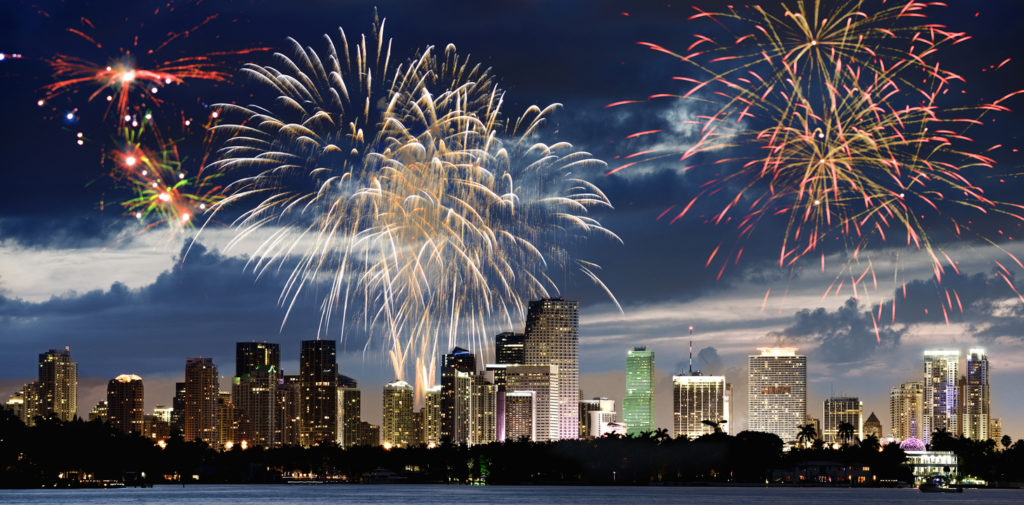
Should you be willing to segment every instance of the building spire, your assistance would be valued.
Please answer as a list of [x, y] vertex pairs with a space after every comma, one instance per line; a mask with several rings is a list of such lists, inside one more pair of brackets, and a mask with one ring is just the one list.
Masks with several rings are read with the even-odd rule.
[[688, 375], [693, 376], [692, 359], [693, 355], [692, 354], [692, 345], [693, 327], [692, 324], [689, 328], [690, 335], [689, 348], [689, 371]]

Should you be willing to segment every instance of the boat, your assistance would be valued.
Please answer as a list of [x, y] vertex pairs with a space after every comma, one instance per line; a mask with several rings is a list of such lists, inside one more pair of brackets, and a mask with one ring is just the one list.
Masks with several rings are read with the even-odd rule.
[[919, 486], [919, 491], [927, 493], [962, 493], [964, 488], [960, 485], [952, 485], [949, 480], [949, 479], [943, 476], [933, 476]]

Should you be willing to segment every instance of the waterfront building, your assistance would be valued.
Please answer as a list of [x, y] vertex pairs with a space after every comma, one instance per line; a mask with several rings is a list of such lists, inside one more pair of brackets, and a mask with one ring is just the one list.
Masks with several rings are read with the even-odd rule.
[[440, 434], [441, 420], [441, 385], [430, 387], [425, 391], [424, 406], [422, 410], [423, 436], [423, 442], [429, 446], [440, 444], [441, 440]]
[[236, 407], [231, 400], [231, 392], [219, 392], [217, 399], [217, 418], [216, 422], [217, 432], [217, 446], [223, 450], [229, 450], [235, 445], [244, 441], [248, 444], [249, 432], [249, 421], [244, 411]]
[[368, 446], [375, 447], [380, 446], [381, 431], [380, 426], [371, 424], [365, 421], [361, 421], [359, 427], [359, 440], [357, 445], [362, 446]]
[[413, 444], [414, 418], [414, 409], [413, 405], [414, 389], [407, 381], [395, 381], [384, 385], [382, 406], [383, 420], [382, 431], [384, 444], [388, 447], [407, 447]]
[[153, 410], [153, 415], [165, 422], [169, 424], [171, 420], [171, 416], [173, 409], [169, 407], [162, 405], [157, 405]]
[[335, 340], [318, 340], [301, 341], [300, 364], [300, 445], [308, 447], [322, 443], [331, 444], [336, 443], [337, 431], [337, 379], [338, 375]]
[[276, 447], [280, 445], [280, 413], [277, 389], [281, 374], [279, 344], [260, 342], [237, 342], [236, 347], [236, 371], [232, 381], [232, 404], [244, 412], [250, 424], [248, 444], [269, 447]]
[[[578, 329], [579, 325], [578, 303], [560, 298], [531, 301], [528, 308], [524, 344], [526, 365], [556, 367], [557, 380], [554, 399], [557, 406], [557, 427], [555, 431], [558, 439], [576, 439], [579, 435], [578, 407], [579, 395]], [[546, 439], [541, 433], [545, 430], [542, 409], [538, 409], [539, 438]]]
[[533, 441], [537, 441], [536, 430], [536, 419], [534, 406], [537, 394], [533, 391], [526, 390], [514, 392], [507, 392], [505, 396], [505, 439], [509, 442], [515, 442], [524, 438]]
[[338, 435], [337, 440], [339, 445], [343, 447], [356, 446], [359, 436], [359, 423], [361, 419], [361, 394], [356, 381], [345, 376], [339, 376], [338, 399], [338, 411], [337, 415]]
[[[535, 441], [551, 441], [558, 440], [560, 436], [559, 425], [558, 391], [559, 385], [559, 370], [557, 366], [551, 365], [513, 365], [506, 368], [506, 416], [508, 420], [509, 394], [516, 392], [531, 392], [535, 393], [533, 400], [533, 432]], [[506, 420], [506, 439], [508, 439], [509, 424]], [[578, 420], [574, 427], [578, 435]]]
[[[601, 422], [615, 422], [615, 414], [614, 400], [602, 397], [596, 397], [590, 400], [581, 400], [579, 408], [580, 424], [580, 438], [593, 438], [600, 435], [595, 435], [599, 430]], [[595, 411], [601, 413], [601, 415], [594, 416]]]
[[627, 427], [628, 434], [636, 436], [642, 433], [654, 431], [654, 411], [653, 407], [654, 385], [654, 352], [648, 350], [643, 346], [639, 346], [627, 352], [626, 361], [626, 389], [623, 404], [623, 421]]
[[186, 396], [186, 386], [185, 382], [175, 382], [175, 394], [172, 400], [172, 409], [170, 423], [170, 428], [184, 434], [185, 424]]
[[876, 416], [873, 411], [863, 423], [863, 435], [865, 438], [869, 436], [874, 436], [876, 439], [881, 440], [884, 434], [880, 420]]
[[517, 365], [526, 364], [525, 359], [525, 350], [524, 345], [525, 337], [525, 333], [509, 332], [502, 332], [495, 336], [495, 363], [505, 365]]
[[122, 374], [109, 381], [107, 389], [107, 422], [113, 427], [125, 433], [144, 434], [144, 389], [142, 379], [137, 375]]
[[37, 415], [45, 417], [53, 416], [63, 421], [72, 421], [77, 414], [78, 384], [77, 364], [71, 360], [69, 346], [62, 350], [52, 349], [44, 353], [39, 354], [38, 371], [38, 400]]
[[108, 406], [106, 400], [100, 400], [91, 410], [88, 419], [90, 422], [95, 421], [99, 421], [105, 423], [108, 417]]
[[966, 363], [966, 373], [960, 397], [961, 401], [961, 436], [972, 439], [982, 441], [989, 439], [990, 407], [989, 369], [987, 356], [984, 349], [978, 348], [971, 348], [968, 352]]
[[748, 356], [748, 430], [774, 433], [786, 442], [792, 443], [796, 441], [797, 426], [804, 422], [806, 414], [806, 405], [807, 365], [806, 356], [796, 354], [797, 348], [759, 348], [760, 354]]
[[217, 421], [218, 415], [218, 402], [219, 392], [217, 368], [211, 358], [200, 358], [187, 358], [185, 369], [185, 396], [184, 437], [186, 441], [200, 440], [212, 446], [216, 446], [219, 442]]
[[456, 346], [452, 352], [443, 356], [441, 366], [441, 418], [440, 435], [442, 440], [447, 440], [455, 444], [464, 444], [469, 442], [471, 425], [471, 389], [472, 379], [471, 375], [476, 372], [476, 362], [475, 355], [467, 350]]
[[931, 435], [935, 430], [944, 429], [955, 435], [958, 427], [959, 396], [958, 373], [960, 350], [937, 349], [939, 350], [926, 350], [924, 354], [922, 408], [922, 428], [921, 439], [925, 444], [929, 443]]
[[[834, 444], [843, 442], [839, 436], [839, 425], [846, 423], [850, 424], [853, 428], [853, 435], [859, 440], [863, 440], [863, 404], [857, 397], [832, 397], [825, 399], [823, 403], [822, 434], [823, 441], [828, 444]], [[851, 439], [846, 442], [853, 442]]]
[[498, 388], [487, 373], [479, 373], [472, 375], [470, 415], [471, 425], [470, 430], [469, 445], [482, 445], [497, 441], [497, 422], [496, 418], [497, 410]]
[[718, 423], [719, 429], [726, 433], [730, 419], [726, 401], [726, 382], [723, 376], [681, 375], [672, 376], [673, 389], [673, 436], [685, 436], [692, 439], [714, 432], [714, 426], [706, 425], [704, 421]]
[[988, 432], [989, 438], [997, 442], [997, 446], [1001, 448], [1000, 442], [1003, 435], [1002, 425], [1001, 418], [990, 417], [989, 422], [989, 428]]
[[301, 392], [300, 377], [296, 375], [284, 375], [279, 379], [277, 389], [277, 402], [279, 425], [279, 439], [281, 445], [295, 446], [300, 445], [301, 437]]
[[923, 386], [921, 382], [915, 381], [892, 387], [890, 394], [890, 437], [899, 440], [914, 438], [920, 439], [924, 436], [922, 432]]

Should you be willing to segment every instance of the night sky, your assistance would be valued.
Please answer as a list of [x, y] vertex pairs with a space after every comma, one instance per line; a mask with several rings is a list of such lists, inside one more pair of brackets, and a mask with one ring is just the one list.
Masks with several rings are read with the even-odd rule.
[[[716, 246], [737, 244], [735, 224], [711, 224], [708, 218], [723, 201], [703, 200], [689, 215], [671, 224], [658, 216], [669, 207], [686, 205], [717, 169], [708, 167], [721, 153], [709, 153], [697, 168], [684, 172], [674, 156], [604, 175], [630, 153], [671, 143], [683, 152], [699, 135], [678, 122], [701, 113], [690, 101], [664, 100], [606, 109], [606, 104], [686, 89], [671, 77], [692, 71], [673, 58], [635, 44], [643, 40], [681, 51], [695, 39], [692, 2], [648, 3], [581, 0], [493, 2], [244, 2], [31, 2], [16, 0], [0, 4], [0, 105], [0, 161], [0, 393], [11, 393], [35, 378], [37, 353], [69, 345], [80, 372], [79, 414], [84, 416], [104, 394], [106, 381], [120, 373], [137, 373], [145, 379], [147, 408], [170, 403], [174, 381], [182, 381], [185, 357], [212, 356], [225, 378], [233, 374], [234, 342], [254, 339], [281, 343], [285, 372], [296, 373], [300, 340], [316, 338], [320, 300], [303, 296], [282, 326], [285, 310], [277, 302], [286, 275], [271, 272], [258, 279], [245, 264], [253, 242], [227, 248], [234, 232], [222, 222], [212, 222], [198, 238], [159, 226], [146, 230], [120, 207], [130, 192], [109, 180], [110, 165], [102, 160], [118, 132], [100, 100], [88, 101], [89, 87], [36, 106], [52, 76], [45, 60], [61, 52], [99, 61], [139, 37], [139, 47], [152, 47], [216, 14], [211, 21], [160, 49], [166, 58], [267, 46], [272, 50], [225, 58], [234, 69], [247, 62], [271, 64], [273, 51], [287, 51], [286, 36], [319, 48], [324, 34], [368, 32], [376, 9], [393, 41], [392, 54], [403, 58], [424, 47], [453, 44], [497, 75], [508, 111], [521, 111], [530, 105], [563, 104], [539, 134], [548, 142], [566, 141], [608, 163], [606, 168], [582, 175], [605, 191], [615, 208], [595, 214], [624, 244], [595, 236], [570, 251], [601, 264], [600, 275], [622, 305], [622, 313], [582, 274], [558, 277], [562, 296], [580, 301], [581, 382], [585, 397], [606, 396], [622, 401], [626, 350], [644, 344], [656, 352], [656, 425], [671, 427], [671, 375], [686, 367], [689, 326], [694, 326], [694, 366], [709, 374], [725, 374], [737, 392], [733, 430], [746, 426], [746, 356], [763, 345], [790, 344], [809, 356], [809, 413], [820, 418], [823, 398], [833, 393], [859, 396], [889, 430], [889, 387], [919, 378], [923, 349], [985, 347], [991, 362], [992, 412], [1014, 438], [1024, 435], [1024, 410], [1013, 388], [1024, 381], [1024, 305], [997, 274], [997, 260], [1018, 280], [1023, 273], [1006, 254], [1024, 255], [1018, 240], [1021, 222], [1007, 216], [966, 214], [991, 242], [974, 237], [953, 241], [944, 225], [924, 223], [937, 246], [954, 258], [959, 271], [936, 284], [928, 257], [900, 243], [878, 245], [871, 253], [882, 281], [867, 297], [829, 289], [850, 253], [839, 244], [825, 244], [826, 271], [814, 259], [788, 270], [778, 267], [779, 239], [787, 221], [767, 218], [745, 242], [745, 256], [722, 274], [704, 266]], [[1013, 0], [985, 0], [929, 9], [930, 19], [974, 37], [941, 53], [944, 66], [966, 77], [965, 93], [946, 102], [952, 107], [992, 100], [1024, 86], [1024, 57], [1018, 37], [1024, 27], [1024, 3]], [[984, 181], [990, 198], [1024, 203], [1022, 119], [1016, 110], [992, 116], [972, 132], [977, 152], [999, 143], [1004, 147], [985, 153], [999, 161], [995, 169], [964, 174]], [[380, 389], [392, 377], [379, 343], [349, 333], [340, 344], [340, 371], [360, 381], [366, 420], [380, 422]], [[261, 88], [240, 76], [229, 83], [192, 82], [160, 91], [165, 104], [154, 113], [207, 118], [215, 103], [249, 103]], [[194, 132], [179, 142], [187, 162], [196, 163], [209, 149]], [[894, 320], [884, 319], [876, 335], [870, 313], [896, 296], [899, 307]], [[946, 321], [938, 308], [949, 289], [957, 293], [965, 310]], [[82, 27], [82, 17], [91, 21], [101, 51], [67, 30]], [[896, 293], [891, 273], [897, 264], [908, 294]], [[667, 134], [626, 139], [630, 133], [662, 128]], [[1019, 97], [1005, 102], [1012, 110], [1024, 107]]]

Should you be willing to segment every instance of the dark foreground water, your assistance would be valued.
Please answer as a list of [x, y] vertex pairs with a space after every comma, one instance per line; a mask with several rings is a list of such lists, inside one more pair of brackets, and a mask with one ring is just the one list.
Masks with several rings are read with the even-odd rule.
[[210, 504], [277, 505], [305, 503], [368, 504], [460, 504], [557, 505], [570, 504], [593, 505], [702, 503], [715, 504], [848, 504], [883, 503], [887, 505], [929, 503], [1024, 504], [1024, 490], [967, 490], [962, 494], [926, 494], [913, 489], [772, 488], [664, 487], [504, 486], [475, 487], [435, 485], [192, 485], [185, 488], [174, 486], [159, 486], [149, 489], [7, 490], [0, 490], [0, 504], [87, 504], [106, 505], [129, 504]]

